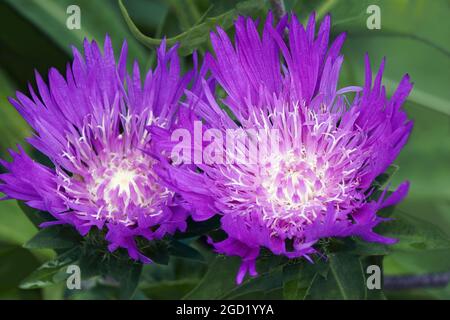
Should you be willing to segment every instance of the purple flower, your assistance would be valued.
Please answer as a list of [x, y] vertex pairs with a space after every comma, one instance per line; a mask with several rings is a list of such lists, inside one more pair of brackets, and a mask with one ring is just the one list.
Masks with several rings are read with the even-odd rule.
[[[395, 192], [387, 196], [385, 191], [378, 200], [367, 200], [373, 189], [374, 179], [388, 168], [407, 141], [413, 125], [401, 107], [412, 88], [408, 75], [404, 76], [392, 97], [388, 99], [381, 83], [385, 62], [383, 61], [374, 80], [367, 55], [365, 87], [337, 88], [343, 57], [340, 53], [346, 34], [340, 34], [329, 47], [330, 17], [325, 17], [316, 36], [314, 13], [310, 18], [305, 29], [293, 14], [289, 21], [286, 15], [275, 28], [270, 13], [259, 36], [257, 23], [249, 18], [240, 17], [235, 24], [236, 35], [234, 44], [220, 27], [211, 36], [215, 56], [206, 55], [206, 65], [212, 73], [211, 81], [203, 83], [203, 94], [191, 93], [189, 97], [197, 101], [194, 107], [197, 116], [203, 120], [205, 128], [215, 128], [225, 135], [226, 130], [240, 128], [279, 133], [277, 150], [271, 149], [255, 163], [211, 163], [172, 165], [166, 162], [164, 179], [192, 205], [194, 219], [206, 219], [217, 212], [222, 215], [222, 228], [229, 237], [223, 241], [212, 244], [219, 253], [240, 256], [243, 261], [237, 276], [239, 284], [247, 272], [256, 275], [255, 262], [262, 247], [268, 248], [275, 254], [292, 258], [303, 257], [310, 259], [309, 255], [316, 252], [314, 246], [320, 238], [357, 236], [367, 241], [391, 244], [396, 240], [377, 235], [372, 229], [384, 219], [376, 215], [378, 210], [397, 203], [407, 194], [409, 182], [402, 183]], [[212, 81], [216, 81], [225, 93], [224, 100], [216, 100], [211, 89]], [[218, 105], [222, 102], [235, 118], [234, 122], [227, 112]], [[345, 93], [355, 93], [354, 101], [348, 102]], [[169, 139], [170, 130], [165, 136], [161, 133], [158, 139]], [[193, 125], [186, 122], [184, 126], [192, 131]], [[241, 148], [242, 153], [253, 151], [248, 148]]]
[[135, 241], [138, 236], [150, 240], [162, 238], [165, 234], [185, 229], [187, 212], [178, 205], [177, 196], [162, 183], [153, 169], [156, 160], [141, 150], [152, 138], [146, 128], [149, 124], [161, 127], [170, 127], [180, 99], [192, 75], [181, 77], [179, 61], [175, 47], [167, 52], [164, 41], [157, 52], [158, 64], [154, 71], [150, 70], [141, 82], [138, 64], [134, 64], [132, 75], [127, 74], [127, 43], [123, 44], [119, 59], [116, 64], [110, 38], [106, 36], [103, 53], [95, 42], [84, 41], [84, 57], [77, 49], [73, 49], [74, 59], [72, 65], [68, 64], [65, 77], [54, 68], [49, 71], [49, 87], [37, 72], [36, 77], [38, 93], [29, 85], [29, 97], [17, 91], [17, 99], [10, 98], [10, 102], [34, 129], [35, 135], [27, 140], [30, 144], [49, 158], [55, 167], [50, 168], [32, 160], [20, 146], [18, 152], [11, 151], [12, 162], [0, 161], [8, 172], [0, 176], [0, 191], [7, 195], [5, 199], [15, 198], [26, 202], [28, 206], [48, 212], [57, 220], [42, 225], [71, 224], [84, 236], [94, 227], [107, 229], [106, 239], [110, 243], [109, 250], [113, 251], [120, 247], [127, 249], [131, 258], [147, 262], [151, 261], [139, 252]]

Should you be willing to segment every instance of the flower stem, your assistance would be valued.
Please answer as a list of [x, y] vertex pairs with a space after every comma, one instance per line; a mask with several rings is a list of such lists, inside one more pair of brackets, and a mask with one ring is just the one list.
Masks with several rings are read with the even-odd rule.
[[384, 281], [384, 290], [400, 290], [422, 288], [430, 288], [443, 287], [447, 286], [450, 281], [450, 272], [443, 272], [439, 273], [434, 273], [418, 275], [385, 276]]

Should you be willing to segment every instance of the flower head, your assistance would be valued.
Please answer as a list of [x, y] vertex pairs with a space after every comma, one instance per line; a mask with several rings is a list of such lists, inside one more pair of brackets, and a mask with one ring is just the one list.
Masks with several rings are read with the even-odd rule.
[[[190, 202], [195, 210], [194, 219], [205, 219], [218, 211], [222, 216], [222, 228], [229, 237], [222, 242], [212, 243], [218, 252], [242, 257], [243, 261], [236, 281], [241, 282], [246, 273], [255, 274], [255, 261], [262, 247], [268, 248], [275, 254], [292, 258], [308, 256], [316, 251], [313, 246], [320, 238], [358, 236], [365, 240], [389, 244], [396, 241], [374, 233], [373, 228], [383, 220], [375, 212], [400, 200], [407, 194], [408, 182], [404, 183], [388, 197], [385, 192], [378, 200], [368, 200], [375, 178], [386, 170], [405, 144], [412, 128], [412, 123], [401, 108], [412, 87], [407, 74], [401, 81], [395, 93], [389, 100], [381, 83], [385, 60], [373, 81], [369, 60], [366, 55], [366, 81], [364, 87], [337, 88], [343, 56], [339, 53], [346, 34], [340, 34], [329, 47], [330, 17], [325, 17], [316, 36], [314, 13], [304, 29], [295, 16], [284, 17], [275, 28], [270, 13], [259, 36], [257, 23], [249, 18], [240, 17], [235, 24], [236, 34], [234, 45], [221, 28], [210, 35], [215, 56], [208, 55], [205, 60], [214, 80], [225, 93], [224, 105], [235, 116], [234, 121], [212, 96], [211, 83], [204, 82], [202, 95], [198, 97], [194, 110], [208, 128], [214, 128], [222, 132], [235, 128], [278, 134], [276, 148], [265, 149], [256, 163], [203, 163], [195, 165], [166, 165], [166, 176], [174, 189]], [[250, 153], [261, 150], [261, 144], [252, 143], [258, 147], [241, 146], [237, 153]], [[262, 140], [261, 136], [249, 135], [251, 142]], [[350, 92], [356, 96], [350, 103], [345, 95]]]
[[49, 71], [49, 87], [36, 72], [38, 95], [29, 85], [30, 97], [18, 92], [16, 99], [11, 98], [10, 102], [34, 129], [35, 135], [27, 141], [50, 159], [54, 166], [50, 168], [32, 160], [19, 146], [19, 152], [11, 151], [13, 162], [0, 161], [8, 172], [0, 176], [0, 189], [7, 197], [25, 201], [30, 207], [50, 212], [56, 220], [45, 225], [67, 223], [75, 226], [83, 236], [94, 226], [100, 229], [107, 227], [106, 239], [110, 242], [109, 250], [125, 247], [131, 257], [146, 262], [150, 261], [138, 251], [134, 237], [143, 237], [149, 240], [161, 238], [166, 234], [186, 227], [185, 221], [187, 214], [177, 203], [177, 195], [162, 184], [154, 169], [155, 160], [142, 150], [152, 138], [146, 128], [150, 125], [165, 127], [170, 126], [180, 99], [191, 76], [180, 77], [179, 61], [175, 47], [167, 52], [164, 41], [157, 52], [158, 64], [155, 70], [149, 70], [142, 84], [138, 63], [134, 64], [131, 76], [126, 71], [127, 53], [127, 43], [123, 45], [118, 62], [116, 63], [110, 39], [106, 36], [103, 53], [95, 42], [84, 41], [84, 57], [77, 49], [73, 49], [74, 59], [72, 64], [68, 64], [65, 78], [55, 68]]

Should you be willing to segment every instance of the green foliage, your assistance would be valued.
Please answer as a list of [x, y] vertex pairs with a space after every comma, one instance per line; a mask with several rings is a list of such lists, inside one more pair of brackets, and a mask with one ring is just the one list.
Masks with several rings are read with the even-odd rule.
[[[49, 38], [53, 39], [60, 48], [68, 53], [71, 53], [71, 46], [75, 44], [81, 44], [85, 37], [90, 40], [94, 39], [102, 43], [105, 36], [107, 34], [116, 39], [128, 40], [130, 55], [139, 60], [143, 61], [145, 57], [143, 49], [135, 43], [130, 35], [126, 26], [121, 19], [119, 14], [110, 1], [101, 1], [79, 0], [75, 1], [67, 0], [49, 0], [45, 1], [33, 0], [7, 0], [7, 3], [46, 34]], [[82, 16], [82, 28], [79, 30], [71, 30], [66, 27], [66, 21], [67, 17], [66, 10], [71, 5], [77, 5], [80, 7]], [[118, 42], [115, 42], [116, 49], [122, 44]]]
[[43, 223], [53, 221], [55, 220], [49, 213], [45, 212], [32, 208], [28, 206], [23, 202], [21, 201], [17, 201], [18, 205], [24, 214], [26, 215], [33, 225], [37, 228]]
[[[26, 204], [9, 201], [0, 202], [0, 298], [135, 299], [261, 299], [265, 298], [304, 299], [377, 299], [392, 298], [450, 298], [449, 288], [417, 290], [398, 293], [366, 290], [367, 265], [382, 265], [384, 275], [448, 271], [450, 267], [450, 186], [447, 178], [450, 171], [450, 145], [448, 141], [450, 115], [448, 81], [450, 66], [448, 38], [449, 22], [447, 18], [449, 10], [447, 1], [353, 0], [285, 0], [287, 9], [296, 12], [304, 22], [313, 9], [321, 19], [328, 11], [332, 13], [333, 37], [342, 31], [348, 31], [341, 85], [363, 84], [363, 54], [370, 52], [374, 72], [383, 55], [388, 57], [384, 80], [389, 96], [394, 91], [402, 74], [408, 71], [416, 85], [405, 107], [409, 116], [415, 120], [415, 127], [410, 140], [394, 165], [376, 179], [374, 196], [376, 200], [383, 189], [409, 179], [412, 188], [405, 201], [395, 208], [384, 209], [381, 214], [394, 220], [381, 223], [375, 232], [400, 240], [393, 246], [365, 242], [359, 239], [326, 239], [315, 247], [323, 256], [313, 256], [314, 264], [303, 259], [289, 260], [265, 253], [257, 262], [258, 278], [247, 277], [239, 287], [234, 281], [241, 261], [236, 257], [216, 256], [205, 242], [204, 234], [215, 235], [220, 225], [219, 216], [204, 222], [189, 221], [187, 232], [176, 234], [174, 238], [151, 243], [139, 243], [141, 250], [155, 262], [150, 265], [143, 265], [129, 259], [122, 249], [109, 253], [101, 231], [96, 230], [83, 238], [70, 226], [55, 226], [38, 230], [41, 223], [54, 220], [50, 214], [29, 208]], [[116, 52], [125, 38], [128, 42], [131, 56], [150, 68], [154, 48], [166, 34], [169, 45], [180, 42], [180, 52], [185, 56], [197, 48], [202, 55], [209, 45], [209, 33], [218, 24], [227, 31], [238, 14], [264, 16], [269, 4], [264, 0], [246, 1], [189, 1], [41, 0], [7, 0], [0, 4], [0, 24], [5, 31], [0, 36], [1, 53], [0, 68], [0, 157], [9, 158], [6, 149], [21, 143], [27, 152], [34, 152], [22, 141], [32, 133], [29, 127], [6, 100], [17, 90], [26, 91], [27, 81], [32, 82], [34, 67], [44, 74], [49, 67], [55, 66], [62, 71], [69, 58], [72, 44], [81, 49], [84, 37], [102, 42], [106, 33], [112, 37]], [[82, 271], [82, 291], [65, 291], [66, 269], [69, 264], [78, 264]], [[378, 4], [382, 10], [382, 30], [366, 30], [367, 4]], [[82, 15], [82, 30], [68, 30], [65, 26], [68, 4], [80, 5]], [[190, 58], [181, 60], [183, 68], [190, 65]]]
[[218, 299], [226, 295], [226, 293], [235, 288], [235, 278], [240, 262], [238, 258], [233, 258], [218, 256], [211, 263], [208, 269], [208, 271], [200, 282], [197, 287], [196, 287], [183, 298], [185, 299]]
[[257, 263], [258, 276], [254, 278], [247, 277], [241, 285], [236, 285], [235, 278], [240, 262], [238, 258], [218, 256], [210, 265], [207, 272], [198, 285], [183, 298], [186, 299], [242, 299], [246, 298], [261, 299], [276, 299], [280, 298], [297, 300], [312, 299], [379, 299], [382, 295], [378, 292], [377, 296], [366, 287], [365, 258], [345, 251], [337, 253], [331, 253], [325, 258], [317, 258], [312, 264], [304, 259], [291, 261], [270, 255], [259, 259]]
[[[0, 242], [0, 259], [2, 262], [0, 268], [0, 291], [3, 292], [17, 289], [18, 283], [32, 271], [39, 266], [39, 262], [36, 257], [27, 250], [18, 246]], [[10, 271], [14, 269], [14, 273]]]
[[108, 269], [108, 275], [115, 279], [119, 284], [120, 291], [119, 299], [129, 299], [133, 296], [138, 285], [142, 269], [142, 264], [123, 259], [121, 260], [111, 260], [107, 267]]
[[297, 263], [291, 263], [286, 265], [283, 269], [283, 295], [285, 299], [292, 300], [303, 300], [308, 296], [310, 288], [318, 276], [324, 275], [325, 267], [324, 263], [321, 261], [315, 264], [311, 264], [304, 261]]
[[[328, 277], [332, 277], [338, 289], [336, 293], [337, 297], [347, 300], [350, 299], [365, 299], [367, 296], [367, 290], [363, 268], [359, 257], [347, 254], [336, 253], [329, 255], [329, 273], [326, 282], [330, 282]], [[311, 294], [313, 297], [315, 293], [315, 289], [314, 285], [311, 289]], [[317, 293], [320, 294], [320, 289]]]
[[56, 226], [49, 227], [41, 230], [28, 241], [24, 245], [25, 248], [30, 249], [41, 249], [45, 248], [56, 249], [64, 249], [71, 248], [77, 245], [81, 242], [81, 236], [72, 227], [64, 225], [58, 225]]
[[390, 221], [382, 223], [377, 230], [380, 234], [398, 239], [398, 243], [390, 247], [391, 250], [427, 250], [450, 249], [450, 240], [449, 236], [436, 226], [428, 221], [409, 215], [399, 210], [398, 210], [393, 214], [394, 219]]
[[217, 215], [207, 220], [199, 222], [195, 222], [190, 218], [188, 218], [187, 223], [187, 230], [184, 232], [175, 234], [174, 237], [177, 239], [184, 239], [188, 238], [197, 237], [214, 231], [220, 228], [220, 217]]
[[190, 246], [180, 241], [172, 240], [169, 245], [168, 250], [169, 253], [174, 256], [193, 260], [200, 261], [204, 261], [204, 257], [196, 250]]
[[79, 248], [75, 248], [63, 253], [53, 260], [47, 262], [34, 271], [21, 282], [20, 287], [23, 289], [31, 289], [40, 288], [52, 285], [61, 281], [65, 280], [65, 273], [63, 268], [71, 264], [75, 263], [79, 255]]
[[304, 261], [286, 265], [283, 270], [284, 274], [284, 299], [312, 299], [345, 300], [364, 299], [377, 300], [385, 298], [382, 290], [375, 289], [369, 290], [366, 284], [368, 275], [366, 272], [368, 265], [376, 265], [381, 267], [382, 263], [382, 256], [375, 252], [367, 252], [363, 255], [358, 255], [353, 252], [354, 240], [346, 240], [345, 246], [342, 246], [338, 252], [329, 254], [327, 260], [319, 259], [312, 264]]
[[[261, 0], [250, 0], [237, 3], [235, 8], [215, 17], [203, 17], [194, 25], [188, 30], [172, 38], [167, 38], [166, 40], [168, 45], [173, 45], [176, 43], [180, 43], [180, 53], [185, 54], [189, 54], [208, 40], [209, 36], [209, 31], [213, 30], [216, 26], [220, 26], [225, 29], [227, 29], [232, 26], [234, 20], [239, 14], [244, 15], [251, 15], [261, 11], [264, 7], [264, 2]], [[154, 48], [161, 43], [161, 39], [156, 39], [145, 35], [140, 31], [131, 18], [122, 0], [117, 0], [124, 18], [134, 36], [142, 43], [150, 48]]]

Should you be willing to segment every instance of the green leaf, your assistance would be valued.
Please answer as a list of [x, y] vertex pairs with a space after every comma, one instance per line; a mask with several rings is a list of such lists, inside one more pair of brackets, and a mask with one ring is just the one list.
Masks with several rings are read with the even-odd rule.
[[346, 238], [334, 238], [330, 240], [328, 251], [331, 252], [344, 253], [356, 255], [361, 257], [370, 256], [382, 256], [386, 255], [390, 253], [389, 246], [380, 243], [363, 241], [358, 238], [352, 238], [348, 237]]
[[366, 256], [382, 256], [386, 255], [390, 253], [390, 247], [386, 245], [380, 243], [372, 242], [368, 242], [357, 239], [355, 239], [354, 244], [349, 253], [352, 253], [363, 257]]
[[387, 184], [395, 173], [399, 170], [399, 166], [397, 165], [391, 164], [385, 172], [381, 174], [375, 179], [374, 184], [376, 187], [381, 188]]
[[106, 277], [110, 276], [117, 281], [118, 281], [120, 289], [120, 299], [131, 299], [133, 296], [136, 290], [142, 270], [142, 264], [128, 259], [110, 259], [108, 262]]
[[55, 219], [47, 212], [40, 211], [36, 209], [32, 208], [27, 205], [22, 201], [17, 201], [19, 205], [19, 206], [32, 223], [37, 227], [44, 222], [55, 221]]
[[328, 255], [328, 262], [318, 261], [317, 270], [308, 270], [305, 274], [299, 273], [304, 278], [300, 278], [301, 284], [296, 287], [292, 285], [292, 276], [290, 281], [286, 281], [285, 293], [291, 298], [296, 298], [328, 300], [342, 300], [367, 299], [367, 294], [366, 281], [362, 263], [358, 256], [347, 253], [332, 253]]
[[1, 158], [7, 158], [7, 153], [5, 149], [15, 147], [18, 143], [22, 143], [25, 138], [29, 136], [31, 132], [30, 128], [22, 117], [21, 118], [13, 106], [10, 105], [6, 97], [14, 95], [14, 91], [15, 84], [10, 79], [4, 70], [0, 67], [0, 102], [1, 106], [0, 111], [0, 119], [2, 119], [0, 130], [0, 134], [2, 138], [0, 143], [2, 147], [0, 151]]
[[219, 299], [241, 299], [245, 297], [245, 299], [258, 298], [265, 298], [267, 293], [268, 294], [274, 290], [281, 289], [283, 286], [283, 278], [282, 265], [275, 268], [265, 273], [260, 273], [257, 277], [245, 279], [242, 284], [230, 290]]
[[138, 245], [139, 250], [141, 250], [144, 255], [148, 257], [154, 262], [159, 264], [168, 265], [170, 257], [169, 252], [169, 246], [168, 242], [164, 240], [158, 241], [149, 241], [143, 240], [145, 241], [140, 241], [141, 245]]
[[207, 272], [197, 286], [182, 299], [225, 299], [250, 298], [254, 298], [253, 295], [256, 294], [260, 297], [268, 294], [272, 294], [271, 290], [282, 289], [283, 284], [282, 277], [282, 265], [287, 262], [285, 258], [271, 254], [266, 255], [263, 252], [257, 262], [256, 268], [259, 274], [254, 278], [247, 276], [240, 285], [236, 285], [236, 277], [241, 263], [241, 259], [237, 257], [231, 257], [219, 256], [214, 259], [210, 265]]
[[[93, 39], [100, 41], [104, 40], [105, 34], [109, 34], [113, 38], [121, 41], [114, 44], [118, 48], [123, 40], [128, 38], [129, 54], [140, 61], [145, 61], [145, 53], [139, 45], [129, 37], [129, 33], [120, 16], [111, 3], [103, 1], [79, 0], [49, 0], [45, 1], [33, 0], [7, 0], [7, 3], [30, 21], [38, 28], [44, 32], [60, 46], [60, 48], [70, 54], [71, 52], [71, 45], [77, 45], [81, 44], [84, 38]], [[81, 8], [81, 29], [69, 30], [66, 26], [66, 21], [69, 16], [66, 11], [69, 6], [75, 4]]]
[[6, 201], [0, 201], [0, 240], [9, 243], [18, 245], [22, 245], [26, 241], [32, 237], [36, 232], [36, 228], [29, 220], [19, 207], [16, 201], [12, 200]]
[[182, 298], [188, 300], [198, 299], [196, 300], [209, 299], [217, 299], [224, 295], [231, 290], [236, 287], [236, 281], [235, 283], [236, 276], [240, 263], [241, 258], [233, 257], [229, 257], [219, 256], [214, 259], [205, 275], [198, 285], [193, 290]]
[[384, 236], [399, 239], [398, 243], [391, 246], [391, 250], [407, 251], [416, 250], [425, 250], [450, 249], [450, 240], [447, 234], [430, 222], [410, 215], [400, 210], [396, 210], [394, 214], [394, 219], [380, 224], [376, 229], [376, 232]]
[[131, 299], [133, 296], [136, 290], [142, 270], [142, 264], [138, 263], [133, 263], [127, 268], [119, 279], [120, 283], [120, 299]]
[[[282, 300], [283, 298], [283, 288], [279, 286], [276, 287], [272, 289], [255, 291], [245, 292], [245, 293], [233, 296], [226, 299], [239, 300]], [[253, 281], [258, 281], [256, 277]]]
[[83, 280], [86, 280], [93, 277], [101, 275], [104, 269], [103, 264], [105, 260], [103, 255], [98, 252], [93, 250], [88, 251], [87, 252], [85, 248], [79, 258], [79, 265], [82, 272], [81, 276]]
[[319, 261], [313, 264], [307, 261], [301, 260], [302, 261], [287, 264], [283, 269], [283, 296], [285, 299], [292, 300], [305, 299], [308, 294], [309, 290], [316, 278], [325, 272], [327, 267], [325, 263]]
[[0, 242], [0, 292], [3, 292], [16, 289], [22, 279], [28, 275], [40, 265], [39, 261], [30, 251], [16, 245]]
[[190, 217], [187, 221], [187, 228], [185, 232], [179, 232], [174, 235], [174, 238], [179, 239], [183, 239], [195, 237], [204, 235], [212, 231], [214, 231], [220, 228], [220, 216], [217, 215], [207, 220], [198, 222], [194, 221]]
[[169, 299], [171, 300], [176, 299], [180, 299], [186, 294], [194, 288], [198, 283], [198, 279], [191, 279], [187, 279], [173, 280], [168, 280], [156, 282], [150, 284], [146, 284], [139, 287], [149, 299]]
[[[224, 29], [227, 29], [233, 25], [233, 21], [239, 14], [246, 15], [250, 15], [260, 11], [264, 8], [264, 1], [258, 0], [254, 0], [252, 1], [247, 1], [239, 2], [235, 8], [220, 15], [215, 17], [207, 18], [203, 22], [196, 25], [184, 32], [172, 38], [166, 39], [167, 44], [171, 46], [178, 42], [180, 43], [180, 52], [183, 54], [188, 54], [205, 42], [209, 39], [209, 32], [216, 26], [220, 26]], [[118, 0], [119, 7], [126, 22], [131, 31], [137, 40], [148, 47], [153, 48], [161, 43], [161, 39], [156, 39], [145, 35], [140, 31], [131, 18], [122, 0]]]
[[199, 261], [205, 261], [205, 260], [201, 253], [197, 251], [197, 250], [186, 244], [180, 241], [172, 240], [169, 245], [168, 250], [169, 251], [170, 255]]
[[33, 272], [22, 281], [19, 288], [26, 289], [31, 289], [40, 288], [52, 285], [59, 282], [64, 280], [67, 277], [63, 268], [75, 262], [78, 258], [80, 253], [79, 248], [74, 248], [60, 255], [55, 259], [45, 263]]
[[358, 256], [347, 254], [338, 253], [329, 255], [330, 272], [330, 276], [333, 276], [335, 280], [340, 293], [343, 299], [347, 300], [352, 299], [364, 299], [366, 296], [366, 284], [362, 264]]
[[235, 279], [241, 260], [241, 258], [233, 257], [217, 256], [211, 264], [206, 274], [197, 286], [183, 298], [188, 300], [195, 299], [201, 300], [204, 299], [218, 299], [225, 295], [236, 287]]
[[80, 244], [82, 238], [74, 228], [70, 226], [64, 225], [57, 225], [51, 227], [45, 228], [39, 231], [34, 237], [24, 244], [24, 247], [30, 249], [40, 249], [44, 248], [59, 249], [65, 249], [73, 247]]

